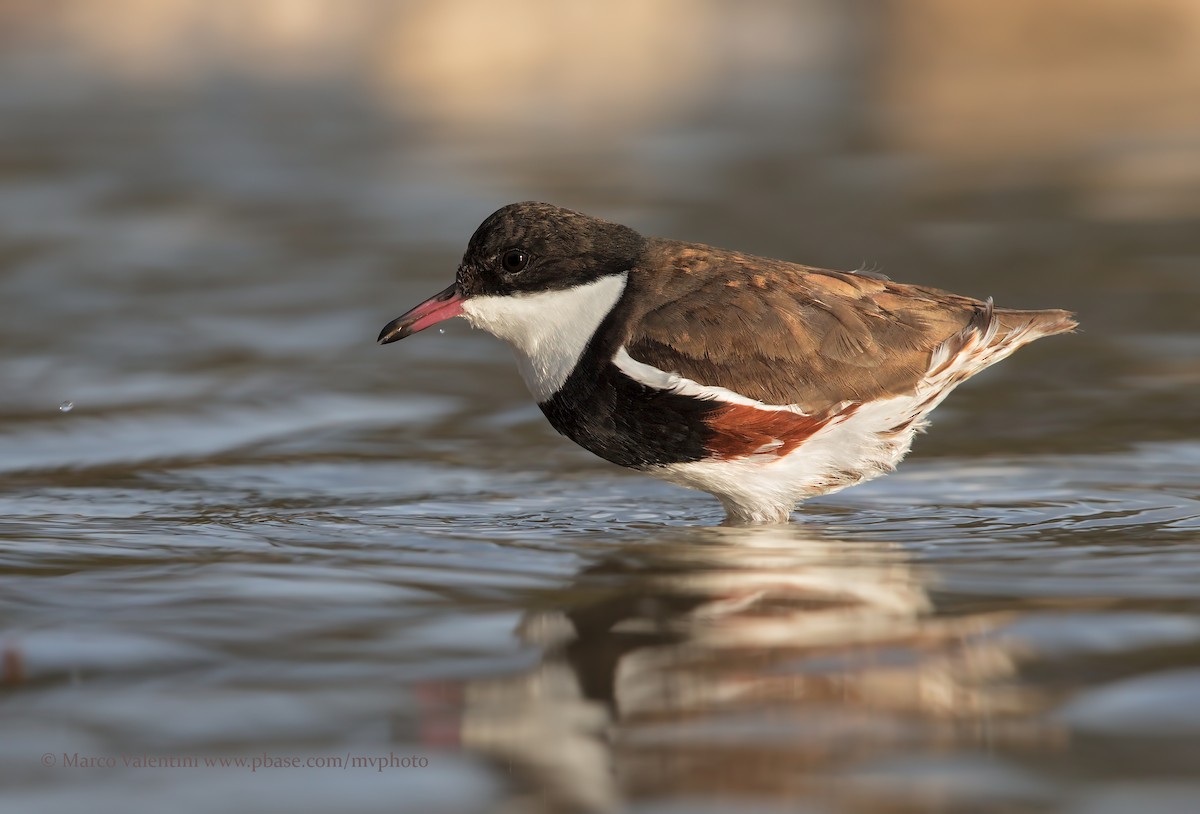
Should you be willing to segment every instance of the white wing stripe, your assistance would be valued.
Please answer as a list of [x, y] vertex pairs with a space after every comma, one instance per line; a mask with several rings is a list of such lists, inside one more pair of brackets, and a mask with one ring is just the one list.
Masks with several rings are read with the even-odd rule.
[[630, 356], [624, 346], [621, 346], [612, 359], [613, 364], [627, 376], [637, 382], [650, 387], [692, 397], [754, 407], [758, 409], [772, 411], [787, 411], [802, 415], [810, 415], [796, 405], [772, 405], [746, 397], [734, 391], [722, 387], [704, 385], [674, 373], [664, 371], [654, 366], [637, 361]]

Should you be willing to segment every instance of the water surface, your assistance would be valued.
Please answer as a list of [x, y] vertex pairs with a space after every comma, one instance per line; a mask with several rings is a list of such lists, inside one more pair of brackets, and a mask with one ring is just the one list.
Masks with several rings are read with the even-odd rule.
[[[793, 17], [764, 3], [718, 54], [687, 50], [689, 75], [646, 83], [617, 71], [609, 121], [587, 108], [565, 108], [578, 126], [533, 114], [517, 91], [498, 112], [468, 93], [435, 105], [441, 62], [390, 85], [354, 64], [275, 61], [267, 71], [236, 49], [155, 71], [52, 48], [23, 28], [0, 51], [0, 537], [0, 805], [4, 811], [581, 811], [1193, 811], [1200, 789], [1200, 232], [1177, 173], [1129, 173], [1137, 157], [1190, 155], [1187, 140], [1160, 152], [1153, 122], [1109, 150], [1073, 148], [1065, 130], [1045, 145], [974, 140], [957, 152], [924, 131], [871, 124], [895, 103], [890, 87], [897, 51], [863, 48], [856, 22], [815, 2], [807, 9], [807, 63], [768, 33]], [[786, 528], [724, 529], [716, 500], [613, 468], [556, 436], [529, 400], [504, 347], [458, 322], [384, 349], [373, 344], [381, 325], [449, 282], [470, 231], [499, 204], [540, 198], [620, 219], [648, 232], [849, 269], [867, 263], [901, 280], [938, 285], [1013, 306], [1075, 309], [1085, 331], [1039, 342], [957, 391], [896, 475], [806, 504]], [[516, 133], [498, 133], [478, 117], [516, 110]]]

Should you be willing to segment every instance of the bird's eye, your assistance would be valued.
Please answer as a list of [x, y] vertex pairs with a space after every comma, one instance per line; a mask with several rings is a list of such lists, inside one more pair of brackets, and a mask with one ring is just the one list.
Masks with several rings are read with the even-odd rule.
[[530, 256], [528, 253], [518, 249], [509, 249], [501, 256], [501, 264], [504, 271], [511, 274], [519, 272], [526, 268], [530, 260]]

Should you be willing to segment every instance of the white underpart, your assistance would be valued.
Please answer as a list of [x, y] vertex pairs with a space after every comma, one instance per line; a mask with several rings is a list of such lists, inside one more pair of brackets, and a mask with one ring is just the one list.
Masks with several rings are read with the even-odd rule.
[[786, 456], [771, 455], [769, 449], [744, 458], [707, 460], [659, 467], [648, 472], [673, 483], [711, 493], [720, 500], [731, 521], [742, 523], [786, 522], [797, 501], [833, 492], [892, 471], [910, 449], [914, 434], [926, 424], [922, 417], [937, 404], [923, 405], [918, 395], [891, 398], [865, 404], [852, 413], [839, 412], [823, 427]]
[[[798, 500], [833, 492], [892, 471], [910, 449], [914, 435], [926, 425], [926, 416], [961, 382], [1044, 334], [1032, 325], [1014, 330], [994, 345], [999, 322], [994, 318], [983, 332], [969, 328], [933, 351], [928, 372], [912, 393], [862, 404], [851, 410], [848, 402], [831, 408], [831, 421], [782, 458], [769, 452], [783, 444], [769, 445], [746, 457], [671, 464], [647, 470], [651, 474], [676, 484], [709, 492], [720, 500], [732, 523], [785, 523]], [[706, 396], [730, 403], [760, 405], [731, 391], [701, 385], [622, 356], [622, 350], [614, 361], [623, 370], [649, 385], [655, 377], [669, 388], [684, 392], [700, 387]], [[795, 406], [762, 405], [760, 409], [800, 409]]]
[[535, 293], [521, 293], [503, 296], [475, 296], [463, 302], [464, 317], [475, 327], [485, 330], [508, 343], [515, 353], [521, 375], [538, 402], [546, 401], [563, 386], [597, 328], [622, 295], [627, 281], [627, 273], [603, 277], [591, 283], [564, 290]]

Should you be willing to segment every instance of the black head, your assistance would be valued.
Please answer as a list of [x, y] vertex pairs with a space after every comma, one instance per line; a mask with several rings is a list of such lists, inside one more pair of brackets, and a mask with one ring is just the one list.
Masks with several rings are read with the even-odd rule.
[[507, 205], [489, 216], [474, 233], [458, 270], [454, 284], [385, 325], [377, 341], [386, 344], [402, 339], [440, 322], [464, 314], [464, 304], [473, 297], [533, 293], [573, 288], [634, 269], [642, 254], [646, 240], [630, 228], [543, 203], [529, 202]]
[[509, 205], [497, 210], [480, 225], [470, 240], [457, 274], [457, 286], [464, 296], [497, 295], [567, 289], [592, 282], [602, 277], [627, 271], [636, 265], [643, 251], [644, 238], [630, 228], [544, 203], [524, 202]]

